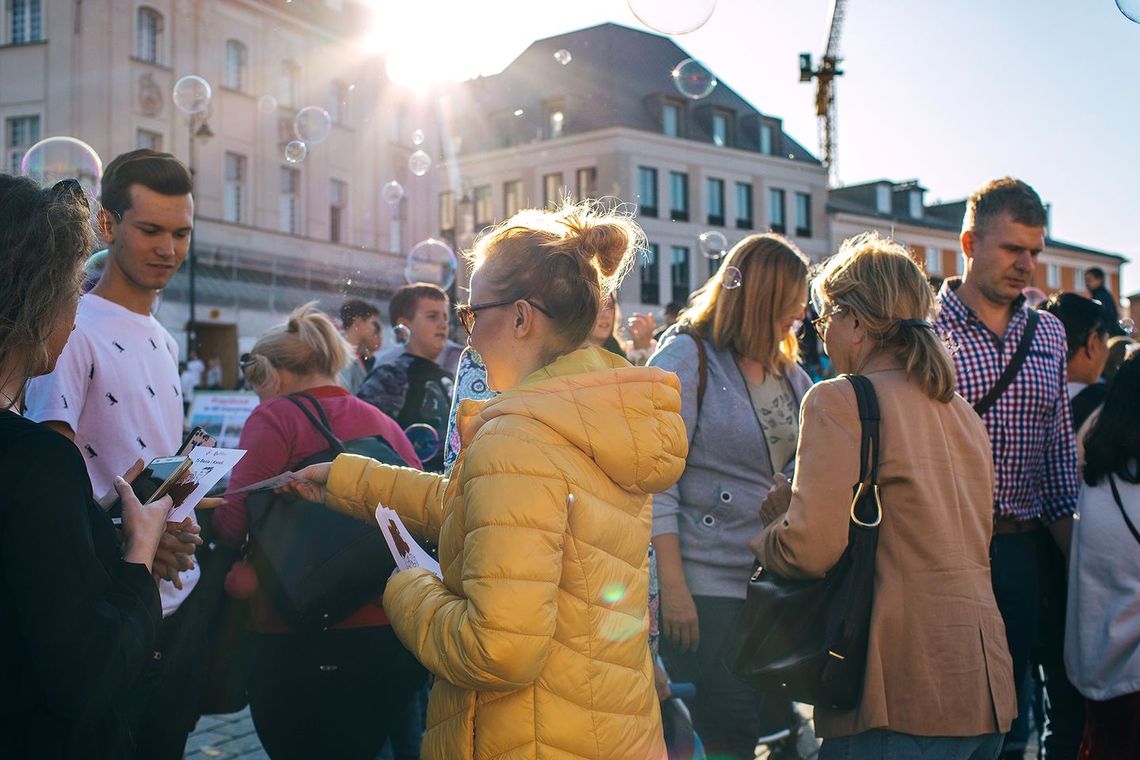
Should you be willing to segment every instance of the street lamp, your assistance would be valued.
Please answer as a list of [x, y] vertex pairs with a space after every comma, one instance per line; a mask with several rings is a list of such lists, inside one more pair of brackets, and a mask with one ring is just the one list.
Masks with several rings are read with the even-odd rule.
[[[195, 236], [193, 232], [194, 221], [197, 213], [197, 204], [195, 204], [190, 240], [187, 257], [188, 269], [188, 303], [189, 311], [187, 327], [187, 359], [195, 351], [196, 339], [196, 273]], [[193, 180], [195, 176], [196, 142], [200, 139], [204, 141], [214, 136], [206, 120], [207, 113], [197, 113], [189, 115], [189, 154], [188, 169]], [[194, 190], [198, 191], [195, 183]]]

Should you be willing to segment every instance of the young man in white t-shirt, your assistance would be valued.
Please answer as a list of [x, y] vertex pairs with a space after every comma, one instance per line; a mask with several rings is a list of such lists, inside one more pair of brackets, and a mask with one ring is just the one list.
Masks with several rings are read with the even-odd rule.
[[[187, 256], [193, 219], [192, 180], [185, 167], [170, 155], [141, 149], [119, 156], [109, 164], [103, 177], [99, 227], [109, 251], [104, 272], [96, 287], [80, 299], [75, 328], [52, 374], [32, 380], [27, 391], [27, 417], [43, 422], [73, 440], [85, 457], [96, 498], [110, 489], [113, 478], [127, 471], [136, 461], [174, 455], [182, 442], [183, 406], [176, 342], [150, 313], [157, 293], [166, 286]], [[191, 558], [198, 540], [196, 525], [170, 523], [154, 565], [165, 617], [158, 634], [156, 662], [143, 678], [153, 680], [153, 691], [144, 691], [138, 707], [137, 758], [181, 758], [186, 736], [196, 720], [196, 694], [186, 692], [187, 675], [176, 671], [172, 649], [183, 646], [181, 632], [187, 629], [187, 614], [177, 614], [197, 584], [201, 573]], [[154, 715], [152, 710], [170, 696], [181, 696], [189, 709], [177, 715]]]

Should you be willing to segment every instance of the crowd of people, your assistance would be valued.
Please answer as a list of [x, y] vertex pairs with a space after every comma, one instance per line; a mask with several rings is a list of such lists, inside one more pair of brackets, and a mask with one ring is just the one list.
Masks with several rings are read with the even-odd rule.
[[[904, 246], [872, 232], [850, 239], [815, 269], [791, 241], [774, 233], [750, 235], [732, 248], [708, 282], [658, 324], [651, 314], [622, 318], [615, 294], [646, 241], [633, 218], [586, 203], [520, 213], [481, 234], [470, 252], [469, 301], [455, 305], [439, 286], [411, 282], [391, 295], [387, 323], [403, 339], [384, 353], [380, 308], [353, 298], [334, 317], [307, 303], [258, 340], [240, 362], [244, 382], [261, 400], [240, 433], [241, 458], [223, 492], [184, 521], [168, 522], [169, 497], [142, 504], [128, 483], [149, 459], [178, 451], [191, 387], [221, 385], [220, 362], [179, 361], [177, 345], [151, 310], [187, 254], [193, 223], [192, 177], [172, 155], [139, 149], [107, 165], [96, 212], [75, 180], [40, 189], [29, 179], [0, 176], [0, 463], [9, 484], [0, 502], [0, 668], [10, 686], [0, 705], [0, 753], [7, 757], [180, 758], [200, 715], [248, 703], [259, 738], [272, 758], [682, 758], [736, 758], [800, 756], [807, 722], [784, 688], [747, 682], [726, 663], [726, 646], [746, 604], [753, 568], [806, 582], [828, 576], [844, 556], [864, 462], [859, 405], [847, 374], [869, 379], [881, 411], [875, 496], [880, 512], [869, 639], [855, 708], [816, 704], [813, 719], [822, 758], [1021, 758], [1035, 726], [1046, 758], [1140, 758], [1140, 365], [1100, 271], [1087, 273], [1088, 295], [1058, 293], [1033, 309], [1025, 297], [1045, 241], [1046, 210], [1030, 185], [1010, 177], [986, 183], [969, 199], [960, 237], [966, 272], [934, 289]], [[265, 518], [288, 500], [290, 510], [377, 532], [376, 506], [392, 508], [440, 567], [374, 571], [346, 606], [313, 626], [282, 600], [281, 539]], [[660, 704], [685, 682], [695, 743], [666, 742]], [[99, 236], [109, 249], [102, 278], [82, 296], [83, 264]], [[290, 470], [297, 476], [274, 492], [242, 489]], [[299, 555], [325, 537], [297, 530], [286, 534]], [[217, 671], [225, 665], [233, 693], [219, 701]], [[466, 333], [466, 348], [449, 339], [453, 323]], [[827, 361], [805, 344], [804, 335], [818, 337]], [[123, 512], [118, 526], [105, 508], [117, 499]]]

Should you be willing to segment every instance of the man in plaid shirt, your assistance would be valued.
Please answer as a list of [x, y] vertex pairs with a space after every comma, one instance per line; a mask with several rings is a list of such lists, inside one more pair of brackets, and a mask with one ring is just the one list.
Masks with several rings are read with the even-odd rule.
[[[1049, 313], [1042, 313], [1023, 366], [1007, 389], [982, 416], [991, 440], [995, 468], [994, 533], [991, 545], [991, 568], [995, 597], [1004, 619], [1019, 697], [1019, 713], [1025, 717], [1029, 708], [1021, 699], [1039, 619], [1038, 535], [1043, 523], [1067, 555], [1079, 487], [1075, 442], [1066, 387], [1067, 343], [1063, 324]], [[1019, 346], [1027, 324], [1029, 311], [1021, 291], [1031, 284], [1038, 257], [1045, 244], [1046, 211], [1034, 189], [1020, 180], [1006, 178], [988, 182], [968, 199], [960, 241], [966, 259], [965, 278], [947, 280], [939, 294], [941, 307], [936, 328], [958, 348], [954, 353], [958, 393], [975, 405], [994, 387]], [[1019, 747], [1007, 737], [1003, 752], [1020, 757]]]

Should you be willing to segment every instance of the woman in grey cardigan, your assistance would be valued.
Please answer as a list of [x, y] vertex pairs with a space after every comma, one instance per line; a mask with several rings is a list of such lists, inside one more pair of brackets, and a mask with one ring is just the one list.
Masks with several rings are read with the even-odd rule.
[[698, 291], [677, 325], [666, 332], [649, 364], [676, 372], [682, 384], [682, 410], [690, 445], [686, 468], [677, 485], [654, 496], [654, 544], [659, 574], [664, 659], [673, 680], [695, 682], [698, 696], [691, 706], [695, 727], [711, 756], [751, 760], [756, 743], [795, 742], [794, 717], [788, 700], [769, 699], [734, 678], [721, 663], [722, 642], [738, 608], [743, 604], [754, 558], [747, 542], [761, 528], [757, 509], [777, 477], [790, 476], [797, 444], [800, 402], [812, 381], [798, 365], [797, 326], [806, 309], [808, 265], [805, 257], [787, 240], [775, 234], [751, 235], [729, 251], [718, 272]]

